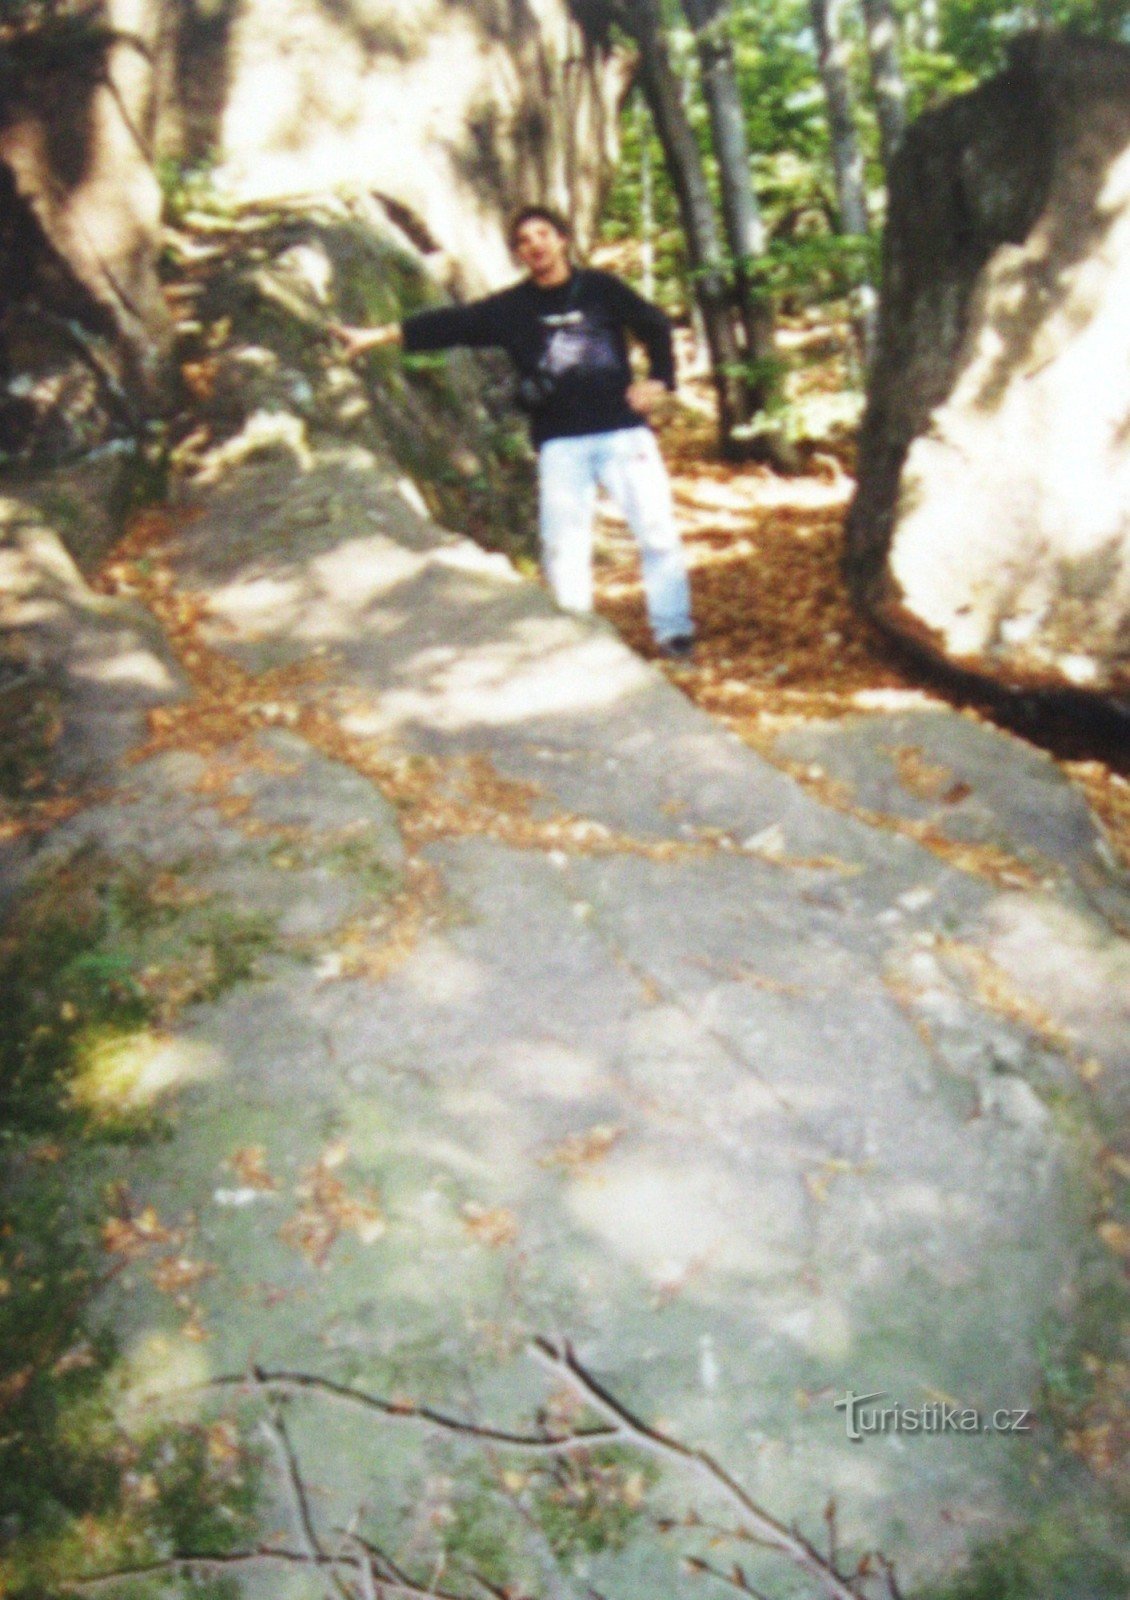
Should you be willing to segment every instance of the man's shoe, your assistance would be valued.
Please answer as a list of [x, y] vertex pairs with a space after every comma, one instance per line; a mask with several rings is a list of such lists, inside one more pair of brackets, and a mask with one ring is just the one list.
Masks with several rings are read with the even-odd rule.
[[693, 659], [695, 638], [690, 635], [677, 635], [660, 642], [659, 648], [662, 656], [667, 659], [676, 661], [689, 662]]

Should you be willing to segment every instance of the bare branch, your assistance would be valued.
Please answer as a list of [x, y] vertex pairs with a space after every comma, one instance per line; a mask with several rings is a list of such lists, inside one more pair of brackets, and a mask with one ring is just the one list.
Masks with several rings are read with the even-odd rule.
[[[319, 1568], [344, 1566], [361, 1571], [369, 1563], [357, 1557], [321, 1555], [310, 1556], [301, 1551], [264, 1547], [225, 1555], [189, 1554], [148, 1562], [60, 1582], [66, 1591], [92, 1592], [124, 1581], [162, 1574], [186, 1575], [195, 1572], [219, 1571], [255, 1563], [270, 1562]], [[373, 1573], [380, 1599], [402, 1595], [411, 1600], [465, 1600], [465, 1597], [415, 1584], [406, 1578], [388, 1579]], [[353, 1540], [371, 1556], [380, 1557], [380, 1551], [355, 1535]]]
[[466, 1600], [466, 1597], [452, 1592], [415, 1583], [387, 1554], [382, 1548], [356, 1533], [350, 1537], [365, 1553], [372, 1565], [372, 1570], [380, 1596], [396, 1594], [415, 1597], [419, 1600]]
[[212, 1389], [256, 1387], [271, 1393], [314, 1391], [333, 1399], [374, 1411], [392, 1420], [420, 1422], [441, 1430], [522, 1451], [546, 1455], [569, 1454], [616, 1442], [621, 1435], [616, 1427], [586, 1429], [563, 1435], [545, 1433], [525, 1434], [479, 1425], [435, 1410], [429, 1406], [390, 1400], [316, 1375], [284, 1371], [275, 1372], [256, 1367], [251, 1373], [222, 1375], [177, 1393], [191, 1392], [195, 1389]]
[[[281, 1412], [276, 1408], [273, 1413], [272, 1424], [278, 1439], [303, 1539], [310, 1555], [320, 1560], [331, 1560], [319, 1538], [311, 1511], [308, 1495], [294, 1447]], [[342, 1582], [335, 1566], [331, 1564], [328, 1569], [333, 1586], [343, 1600], [352, 1600], [351, 1592]]]
[[334, 1564], [360, 1565], [355, 1558], [309, 1555], [304, 1552], [263, 1545], [252, 1550], [215, 1554], [197, 1554], [187, 1553], [99, 1573], [59, 1580], [61, 1587], [67, 1590], [93, 1591], [128, 1580], [165, 1573], [184, 1574], [226, 1569], [256, 1563], [274, 1563], [316, 1567]]
[[828, 1558], [833, 1567], [838, 1566], [839, 1558], [839, 1550], [837, 1508], [836, 1500], [833, 1496], [827, 1502], [824, 1513], [824, 1517], [828, 1532]]
[[531, 1346], [537, 1359], [580, 1394], [592, 1407], [610, 1419], [620, 1438], [652, 1453], [681, 1461], [723, 1493], [749, 1522], [751, 1536], [785, 1556], [817, 1582], [832, 1600], [860, 1600], [859, 1594], [801, 1534], [790, 1529], [757, 1504], [730, 1473], [703, 1449], [696, 1449], [671, 1436], [659, 1433], [634, 1415], [614, 1397], [582, 1366], [567, 1340], [559, 1345], [540, 1337]]
[[[583, 1366], [568, 1342], [537, 1338], [530, 1348], [535, 1358], [558, 1378], [563, 1379], [606, 1423], [558, 1435], [544, 1431], [525, 1433], [481, 1425], [411, 1402], [394, 1401], [314, 1374], [253, 1368], [249, 1374], [227, 1374], [192, 1387], [197, 1390], [258, 1388], [270, 1397], [303, 1392], [314, 1393], [397, 1420], [414, 1421], [439, 1430], [508, 1449], [544, 1456], [566, 1456], [619, 1442], [684, 1465], [720, 1492], [740, 1514], [740, 1526], [716, 1530], [724, 1535], [763, 1546], [785, 1557], [817, 1584], [828, 1600], [862, 1600], [862, 1588], [839, 1572], [834, 1508], [824, 1512], [832, 1549], [827, 1558], [795, 1527], [788, 1527], [760, 1505], [713, 1456], [649, 1425], [618, 1400]], [[462, 1596], [414, 1581], [381, 1550], [350, 1530], [345, 1536], [365, 1552], [365, 1562], [341, 1556], [335, 1562], [360, 1572], [368, 1590], [375, 1585], [379, 1600], [395, 1595], [416, 1596], [418, 1600], [467, 1600]], [[319, 1547], [297, 1466], [280, 1417], [275, 1422], [288, 1457], [288, 1475], [300, 1513], [303, 1532], [319, 1565], [329, 1567], [340, 1594], [344, 1589], [333, 1559]], [[902, 1600], [889, 1561], [883, 1565], [891, 1600]], [[469, 1578], [486, 1593], [495, 1593], [478, 1573]], [[693, 1526], [706, 1526], [695, 1515]], [[733, 1578], [720, 1576], [734, 1587]]]
[[753, 1600], [767, 1600], [766, 1596], [751, 1585], [740, 1567], [735, 1567], [732, 1572], [728, 1573], [714, 1566], [703, 1558], [695, 1557], [693, 1561], [693, 1569], [695, 1573], [711, 1577], [728, 1587]]
[[897, 1580], [894, 1566], [890, 1559], [881, 1553], [876, 1553], [875, 1559], [883, 1572], [891, 1600], [903, 1600], [903, 1595]]
[[265, 1420], [263, 1426], [272, 1439], [281, 1462], [282, 1472], [296, 1516], [297, 1531], [311, 1559], [326, 1563], [333, 1587], [342, 1600], [354, 1600], [353, 1593], [342, 1581], [336, 1567], [319, 1539], [299, 1461], [279, 1404], [271, 1405], [269, 1422]]

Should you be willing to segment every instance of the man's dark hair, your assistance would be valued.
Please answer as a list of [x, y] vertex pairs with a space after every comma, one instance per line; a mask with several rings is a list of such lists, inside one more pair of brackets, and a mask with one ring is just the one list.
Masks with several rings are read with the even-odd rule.
[[516, 244], [518, 234], [523, 225], [529, 221], [540, 220], [547, 222], [564, 240], [571, 239], [571, 227], [566, 218], [559, 212], [550, 207], [537, 204], [530, 204], [519, 209], [510, 220], [507, 235], [508, 245], [513, 250]]

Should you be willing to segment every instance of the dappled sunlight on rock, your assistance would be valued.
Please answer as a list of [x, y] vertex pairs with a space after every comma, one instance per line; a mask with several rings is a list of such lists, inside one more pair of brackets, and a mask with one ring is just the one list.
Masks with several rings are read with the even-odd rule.
[[[860, 488], [850, 521], [852, 584], [859, 599], [882, 624], [929, 656], [1006, 688], [1040, 691], [1087, 690], [1116, 699], [1127, 689], [1124, 645], [1130, 591], [1125, 509], [1130, 489], [1125, 382], [1130, 322], [1125, 280], [1130, 250], [1130, 144], [1126, 60], [1121, 48], [1078, 39], [1033, 40], [1004, 77], [988, 81], [909, 130], [887, 220], [888, 269], [867, 412], [860, 437]], [[982, 144], [985, 130], [998, 125], [1004, 96], [1019, 127], [1041, 123], [1045, 138]], [[952, 182], [969, 181], [968, 233], [954, 222]]]
[[[1102, 938], [1092, 921], [1049, 896], [1038, 899], [1015, 894], [999, 896], [988, 910], [987, 951], [1021, 1004], [1046, 1012], [1050, 1024], [1065, 1031], [1076, 1044], [1075, 1067], [1085, 1080], [1090, 1080], [1100, 1098], [1116, 1104], [1125, 1099], [1118, 1068], [1130, 1062], [1130, 945]], [[1095, 1054], [1110, 1065], [1103, 1069]]]
[[[783, 1206], [781, 1195], [755, 1197], [755, 1192], [723, 1163], [712, 1164], [704, 1152], [691, 1159], [684, 1150], [674, 1168], [661, 1146], [637, 1152], [618, 1151], [596, 1170], [584, 1172], [569, 1184], [565, 1202], [577, 1222], [600, 1237], [612, 1252], [649, 1276], [670, 1274], [673, 1263], [688, 1264], [706, 1258], [713, 1274], [742, 1277], [773, 1276], [800, 1268], [799, 1199], [796, 1210]], [[695, 1276], [688, 1274], [686, 1294], [700, 1293]]]
[[330, 643], [354, 642], [362, 631], [389, 629], [402, 619], [398, 613], [372, 609], [401, 585], [418, 577], [427, 564], [426, 556], [377, 537], [343, 542], [296, 571], [292, 568], [285, 576], [262, 576], [224, 586], [210, 595], [209, 613], [245, 640], [273, 638]]
[[73, 1084], [73, 1099], [78, 1105], [98, 1115], [111, 1117], [118, 1112], [151, 1108], [164, 1096], [184, 1087], [213, 1080], [224, 1067], [221, 1052], [201, 1042], [142, 1030], [132, 1034], [90, 1038], [82, 1052], [80, 1067]]
[[520, 1095], [560, 1101], [584, 1100], [609, 1089], [611, 1082], [606, 1065], [595, 1055], [553, 1039], [523, 1039], [507, 1043], [491, 1054], [491, 1069], [502, 1075]]
[[433, 940], [420, 946], [402, 969], [401, 981], [429, 1003], [438, 1007], [454, 1007], [472, 999], [482, 991], [490, 978], [480, 964], [461, 955], [449, 945]]
[[187, 1419], [198, 1416], [206, 1397], [200, 1387], [212, 1376], [207, 1351], [200, 1342], [176, 1334], [148, 1331], [137, 1337], [126, 1353], [119, 1375], [119, 1408], [123, 1423], [128, 1427], [149, 1424], [156, 1406], [162, 1416], [179, 1415]]
[[793, 1309], [763, 1313], [776, 1335], [789, 1340], [820, 1360], [836, 1363], [846, 1361], [852, 1354], [855, 1343], [851, 1316], [845, 1304], [826, 1295], [815, 1295], [809, 1304]]
[[238, 434], [209, 451], [199, 472], [200, 486], [205, 487], [219, 483], [227, 472], [265, 454], [285, 452], [292, 456], [296, 467], [303, 473], [311, 470], [314, 463], [303, 419], [288, 412], [259, 410], [249, 416]]
[[922, 1183], [893, 1183], [886, 1186], [884, 1193], [884, 1205], [889, 1214], [933, 1224], [958, 1221], [972, 1222], [976, 1219], [978, 1208], [974, 1198], [966, 1194], [934, 1184]]
[[522, 583], [523, 579], [505, 555], [495, 552], [489, 552], [466, 540], [453, 541], [442, 545], [435, 551], [433, 558], [438, 565], [455, 571], [487, 576], [494, 581], [510, 584]]
[[421, 1165], [426, 1164], [428, 1172], [442, 1172], [469, 1182], [484, 1185], [492, 1184], [497, 1176], [495, 1153], [484, 1145], [481, 1149], [472, 1148], [470, 1144], [424, 1129], [400, 1129], [398, 1136], [403, 1149], [411, 1152]]
[[[283, 451], [226, 478], [195, 515], [140, 523], [114, 559], [115, 578], [153, 606], [192, 680], [191, 714], [154, 716], [129, 801], [93, 807], [83, 827], [161, 865], [209, 856], [199, 887], [163, 869], [153, 911], [180, 915], [205, 882], [271, 914], [269, 955], [236, 992], [196, 1000], [169, 1024], [216, 1045], [215, 1072], [168, 1117], [169, 1144], [127, 1152], [101, 1245], [117, 1270], [103, 1303], [129, 1354], [130, 1392], [197, 1423], [202, 1399], [183, 1386], [223, 1373], [233, 1416], [278, 1414], [311, 1487], [310, 1518], [328, 1544], [361, 1502], [400, 1507], [417, 1487], [416, 1471], [480, 1470], [479, 1444], [463, 1421], [527, 1428], [577, 1420], [524, 1354], [538, 1333], [566, 1337], [625, 1406], [716, 1455], [743, 1485], [771, 1485], [774, 1506], [818, 1532], [824, 1495], [843, 1484], [845, 1537], [890, 1541], [900, 1559], [913, 1536], [889, 1532], [909, 1502], [924, 1523], [971, 1507], [972, 1445], [916, 1461], [886, 1440], [861, 1455], [845, 1438], [833, 1384], [988, 1388], [997, 1376], [1027, 1398], [1039, 1318], [1064, 1281], [1078, 1226], [1064, 1197], [1070, 1157], [1057, 1125], [1016, 1106], [1029, 1038], [984, 1005], [953, 947], [976, 934], [997, 890], [832, 805], [835, 778], [861, 796], [863, 767], [911, 809], [960, 808], [973, 779], [922, 731], [864, 718], [880, 745], [842, 772], [819, 749], [794, 754], [819, 803], [697, 711], [602, 623], [560, 615], [542, 590], [419, 517], [384, 464], [320, 446], [307, 474]], [[833, 470], [804, 485], [711, 467], [696, 498], [689, 540], [702, 624], [699, 661], [672, 672], [702, 704], [736, 682], [734, 730], [767, 714], [850, 707], [854, 693], [917, 694], [850, 616], [837, 575], [843, 484]], [[620, 533], [601, 558], [604, 600], [618, 581], [625, 632], [651, 649]], [[347, 1450], [325, 1421], [326, 1380], [386, 1398], [354, 1409]], [[506, 1457], [507, 1494], [529, 1494], [561, 1464]], [[1004, 767], [1046, 817], [1047, 795], [1009, 747]], [[617, 1582], [640, 1544], [600, 1553]], [[134, 1073], [139, 1092], [176, 1087], [149, 1067]], [[442, 1438], [427, 1407], [462, 1419]], [[271, 1394], [255, 1367], [287, 1373]], [[292, 908], [311, 913], [293, 937]]]
[[598, 633], [579, 643], [571, 626], [552, 616], [526, 619], [514, 627], [505, 641], [494, 641], [484, 649], [465, 648], [454, 658], [441, 647], [436, 660], [429, 651], [416, 655], [417, 684], [388, 691], [382, 708], [394, 723], [421, 721], [446, 732], [473, 725], [498, 726], [544, 716], [590, 712], [650, 686], [651, 681], [643, 664], [612, 637]]
[[531, 1111], [516, 1114], [514, 1102], [504, 1086], [493, 1084], [485, 1073], [477, 1071], [468, 1073], [466, 1082], [445, 1085], [440, 1092], [440, 1102], [445, 1112], [467, 1131], [468, 1137], [478, 1141], [485, 1154], [489, 1151], [493, 1183], [498, 1181], [500, 1174], [506, 1182], [512, 1174], [521, 1187], [528, 1180], [515, 1176], [526, 1172], [527, 1166], [525, 1152], [532, 1135], [536, 1135], [536, 1122]]
[[143, 649], [124, 650], [110, 656], [77, 665], [73, 675], [95, 683], [131, 685], [160, 694], [172, 693], [179, 687], [167, 664], [156, 655]]

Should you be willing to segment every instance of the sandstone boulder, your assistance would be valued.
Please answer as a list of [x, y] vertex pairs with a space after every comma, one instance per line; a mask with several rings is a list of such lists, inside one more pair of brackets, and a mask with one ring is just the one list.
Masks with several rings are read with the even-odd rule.
[[1122, 698], [1130, 689], [1130, 48], [1076, 38], [1031, 35], [1017, 43], [1005, 73], [921, 119], [908, 133], [892, 174], [880, 331], [862, 435], [859, 488], [849, 522], [849, 573], [857, 596], [883, 624], [943, 661], [1010, 686], [1083, 690]]
[[593, 227], [616, 145], [619, 102], [627, 86], [627, 62], [601, 38], [602, 29], [575, 20], [592, 12], [559, 0], [368, 0], [339, 6], [318, 0], [246, 0], [241, 4], [181, 7], [176, 27], [163, 37], [161, 141], [186, 161], [214, 157], [216, 181], [244, 203], [346, 187], [381, 196], [390, 215], [420, 249], [449, 257], [451, 282], [473, 292], [497, 286], [514, 275], [504, 240], [504, 219], [518, 204], [537, 199], [573, 213], [582, 245]]
[[17, 241], [16, 254], [44, 256], [27, 287], [37, 301], [67, 317], [77, 311], [87, 323], [111, 335], [124, 362], [126, 383], [143, 391], [155, 389], [172, 329], [156, 273], [161, 197], [151, 160], [153, 71], [146, 29], [150, 0], [107, 0], [78, 21], [32, 31], [7, 46], [0, 130], [1, 206], [5, 213], [4, 233]]

